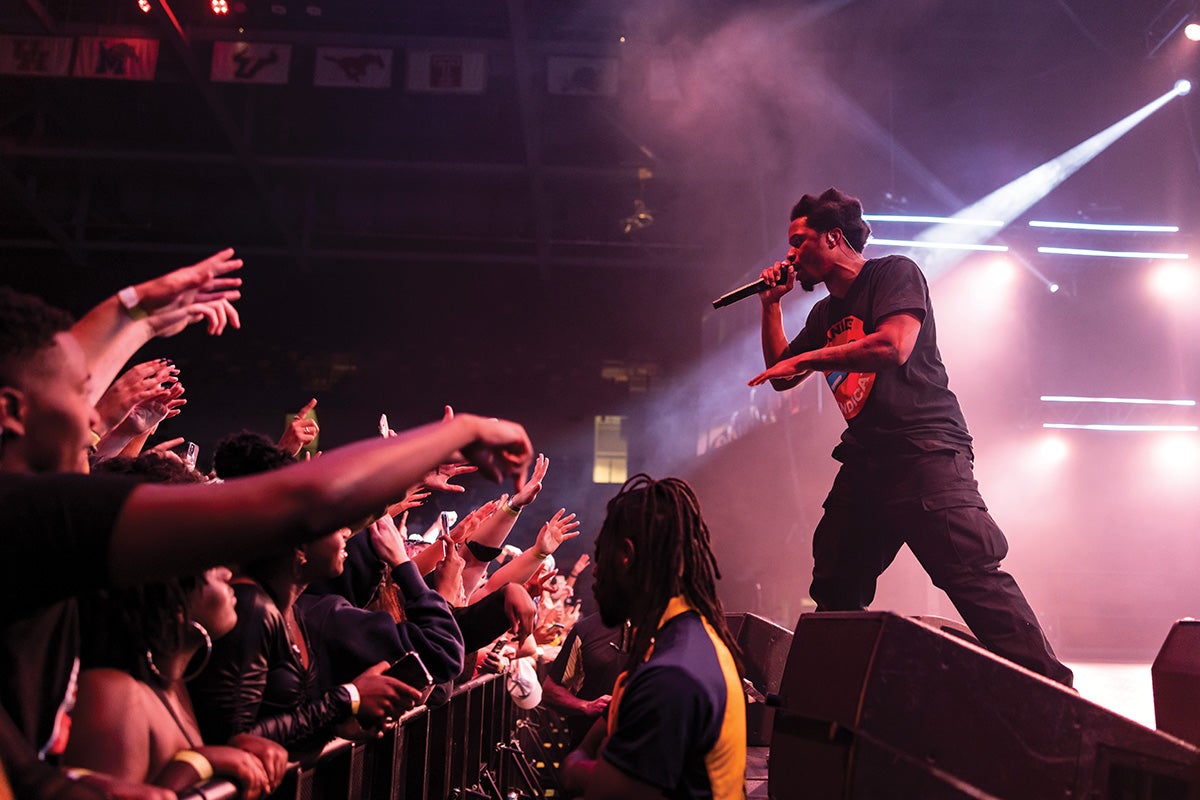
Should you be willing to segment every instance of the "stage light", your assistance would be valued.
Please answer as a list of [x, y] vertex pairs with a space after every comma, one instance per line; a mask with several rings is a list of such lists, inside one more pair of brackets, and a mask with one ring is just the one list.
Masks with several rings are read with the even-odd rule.
[[984, 269], [989, 284], [994, 288], [1004, 287], [1013, 283], [1017, 275], [1017, 267], [1010, 258], [998, 257], [989, 262]]
[[1079, 424], [1057, 423], [1043, 423], [1043, 428], [1050, 429], [1081, 430], [1111, 432], [1195, 432], [1200, 430], [1197, 426], [1177, 425], [1135, 425], [1113, 424]]
[[1184, 79], [1180, 79], [1175, 84], [1175, 93], [1180, 96], [1184, 96], [1190, 93], [1192, 86], [1191, 81]]
[[904, 240], [871, 237], [868, 241], [868, 245], [875, 244], [879, 245], [902, 246], [927, 249], [961, 250], [970, 251], [995, 252], [1008, 252], [1009, 247], [1001, 245], [986, 245], [970, 243]]
[[1184, 33], [1188, 40], [1200, 42], [1200, 23], [1191, 23], [1185, 26]]
[[1060, 286], [1056, 283], [1050, 283], [1048, 288], [1051, 293], [1056, 293], [1060, 290]]
[[907, 215], [871, 215], [863, 215], [863, 219], [870, 222], [901, 222], [960, 225], [988, 227], [1002, 227], [1004, 223], [1000, 220], [974, 219], [933, 216]]
[[138, 0], [138, 6], [140, 10], [144, 13], [150, 13], [152, 9], [151, 3], [147, 0]]
[[1037, 442], [1035, 453], [1036, 465], [1043, 468], [1057, 466], [1067, 459], [1070, 451], [1069, 445], [1063, 437], [1055, 435], [1046, 435]]
[[1177, 302], [1188, 303], [1194, 302], [1197, 291], [1197, 277], [1194, 270], [1183, 264], [1175, 262], [1156, 265], [1148, 277], [1148, 284], [1151, 291], [1162, 299], [1173, 303]]
[[229, 10], [228, 0], [211, 0], [211, 7], [212, 13], [219, 16], [223, 16], [228, 14]]
[[1043, 402], [1082, 403], [1126, 404], [1141, 405], [1160, 405], [1193, 407], [1197, 404], [1195, 400], [1166, 400], [1139, 398], [1100, 397], [1076, 396], [1049, 396], [1045, 395], [1038, 398]]
[[1151, 452], [1151, 464], [1156, 465], [1161, 478], [1170, 479], [1186, 479], [1195, 477], [1197, 467], [1200, 463], [1200, 448], [1195, 436], [1170, 435], [1159, 437], [1153, 444]]
[[1083, 256], [1092, 257], [1154, 259], [1185, 260], [1189, 258], [1188, 253], [1176, 253], [1137, 251], [1115, 251], [1039, 246], [1036, 251], [1042, 254]]
[[1142, 232], [1154, 232], [1175, 233], [1179, 231], [1179, 227], [1174, 225], [1113, 224], [1036, 220], [1031, 220], [1027, 224], [1032, 227], [1095, 231]]

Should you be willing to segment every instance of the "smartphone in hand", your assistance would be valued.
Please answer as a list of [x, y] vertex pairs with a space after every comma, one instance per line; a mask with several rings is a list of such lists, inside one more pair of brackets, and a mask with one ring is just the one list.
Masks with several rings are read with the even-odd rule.
[[409, 651], [390, 665], [383, 673], [388, 676], [395, 678], [421, 692], [420, 704], [425, 702], [434, 688], [434, 682], [418, 653], [414, 651]]
[[194, 442], [188, 442], [186, 448], [186, 452], [182, 460], [189, 469], [195, 469], [198, 458], [198, 445]]

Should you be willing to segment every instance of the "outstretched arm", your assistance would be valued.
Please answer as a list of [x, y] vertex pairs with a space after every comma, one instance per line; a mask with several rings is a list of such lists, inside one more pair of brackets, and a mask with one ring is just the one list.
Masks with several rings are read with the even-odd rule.
[[871, 372], [905, 364], [914, 348], [922, 324], [915, 315], [905, 312], [899, 312], [884, 318], [874, 332], [847, 344], [830, 346], [806, 352], [775, 364], [749, 381], [749, 386], [756, 386], [770, 380], [774, 386], [780, 381], [803, 376], [814, 370], [843, 370], [861, 372]]
[[[516, 423], [461, 414], [451, 420], [427, 425], [387, 439], [374, 438], [326, 453], [322, 458], [212, 486], [141, 485], [132, 490], [115, 524], [109, 554], [110, 579], [118, 585], [128, 585], [158, 577], [194, 571], [222, 562], [245, 562], [315, 538], [374, 515], [437, 464], [459, 451], [492, 479], [523, 475], [531, 459], [531, 446], [525, 430]], [[170, 525], [171, 535], [162, 536], [163, 525]]]
[[219, 252], [200, 262], [123, 290], [100, 303], [72, 327], [71, 332], [82, 347], [92, 377], [90, 402], [95, 403], [131, 356], [151, 338], [173, 336], [195, 321], [206, 320], [209, 334], [220, 335], [228, 323], [240, 328], [240, 319], [231, 302], [240, 298], [241, 279], [227, 275], [242, 266], [242, 261], [233, 257], [232, 248]]

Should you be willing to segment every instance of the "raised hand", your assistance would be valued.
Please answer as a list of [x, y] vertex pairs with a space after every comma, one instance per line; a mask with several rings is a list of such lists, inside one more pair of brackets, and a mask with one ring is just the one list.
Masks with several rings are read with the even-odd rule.
[[[522, 488], [528, 466], [532, 459], [532, 445], [523, 427], [516, 423], [495, 418], [469, 417], [475, 432], [474, 441], [462, 450], [467, 461], [478, 467], [482, 474], [498, 482], [507, 477], [512, 477], [518, 491]], [[457, 420], [468, 415], [459, 415]]]
[[313, 398], [301, 408], [288, 424], [278, 443], [278, 447], [293, 457], [297, 456], [301, 450], [308, 446], [319, 434], [320, 429], [316, 420], [307, 418], [317, 404], [317, 400]]
[[392, 516], [396, 516], [407, 513], [411, 509], [419, 507], [430, 496], [431, 492], [424, 490], [423, 484], [416, 484], [408, 489], [405, 494], [404, 498], [388, 507], [386, 511], [387, 515]]
[[96, 431], [101, 435], [114, 428], [122, 421], [137, 404], [157, 394], [166, 385], [177, 381], [178, 370], [170, 360], [162, 358], [138, 364], [128, 369], [112, 383], [96, 403], [96, 410], [105, 429]]
[[232, 303], [240, 297], [241, 278], [228, 276], [243, 265], [242, 259], [233, 258], [234, 250], [229, 247], [191, 266], [182, 268], [136, 286], [139, 306], [148, 314], [147, 321], [156, 336], [172, 336], [193, 322], [206, 319], [209, 334], [218, 335], [231, 323], [235, 328], [240, 328], [240, 318]]
[[542, 482], [548, 470], [549, 459], [540, 453], [535, 461], [532, 476], [526, 480], [520, 490], [513, 494], [509, 501], [512, 508], [519, 510], [530, 504], [539, 493], [542, 487]]
[[539, 532], [535, 543], [536, 553], [540, 555], [549, 555], [555, 552], [562, 542], [580, 535], [576, 529], [581, 525], [574, 513], [566, 514], [565, 509], [561, 507], [550, 520], [545, 523]]
[[460, 475], [476, 472], [478, 467], [470, 465], [465, 462], [455, 462], [440, 465], [437, 469], [426, 474], [422, 480], [421, 486], [430, 490], [452, 493], [465, 493], [465, 488], [449, 482]]
[[390, 515], [385, 514], [370, 525], [368, 531], [372, 548], [378, 557], [392, 568], [409, 560], [404, 544], [403, 536]]
[[482, 523], [492, 516], [506, 499], [508, 495], [503, 495], [499, 498], [489, 501], [468, 514], [451, 529], [451, 538], [455, 543], [469, 540]]

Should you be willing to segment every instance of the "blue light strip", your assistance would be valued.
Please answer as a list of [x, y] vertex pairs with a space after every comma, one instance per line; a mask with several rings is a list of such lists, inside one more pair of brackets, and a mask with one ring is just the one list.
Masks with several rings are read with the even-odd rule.
[[1075, 230], [1102, 231], [1144, 232], [1160, 232], [1175, 233], [1179, 231], [1178, 226], [1168, 225], [1113, 224], [1084, 223], [1074, 222], [1061, 222], [1038, 220], [1028, 222], [1029, 227], [1068, 229]]
[[1066, 396], [1042, 396], [1038, 399], [1044, 402], [1087, 403], [1107, 403], [1153, 405], [1186, 406], [1190, 407], [1196, 405], [1196, 400], [1163, 400], [1132, 398], [1100, 397]]
[[1197, 432], [1200, 428], [1193, 426], [1147, 425], [1080, 424], [1053, 423], [1043, 423], [1043, 428], [1050, 429], [1066, 429], [1117, 432]]
[[1004, 224], [1002, 220], [973, 219], [950, 217], [903, 215], [875, 215], [863, 215], [863, 219], [872, 222], [903, 222], [960, 225], [1002, 228]]
[[986, 245], [963, 243], [952, 243], [929, 241], [902, 240], [871, 237], [866, 244], [901, 246], [931, 249], [980, 251], [991, 252], [1008, 252], [1009, 247], [1000, 245]]
[[1038, 253], [1049, 254], [1125, 258], [1186, 260], [1190, 257], [1187, 253], [1138, 252], [1130, 251], [1108, 251], [1084, 249], [1038, 246]]

